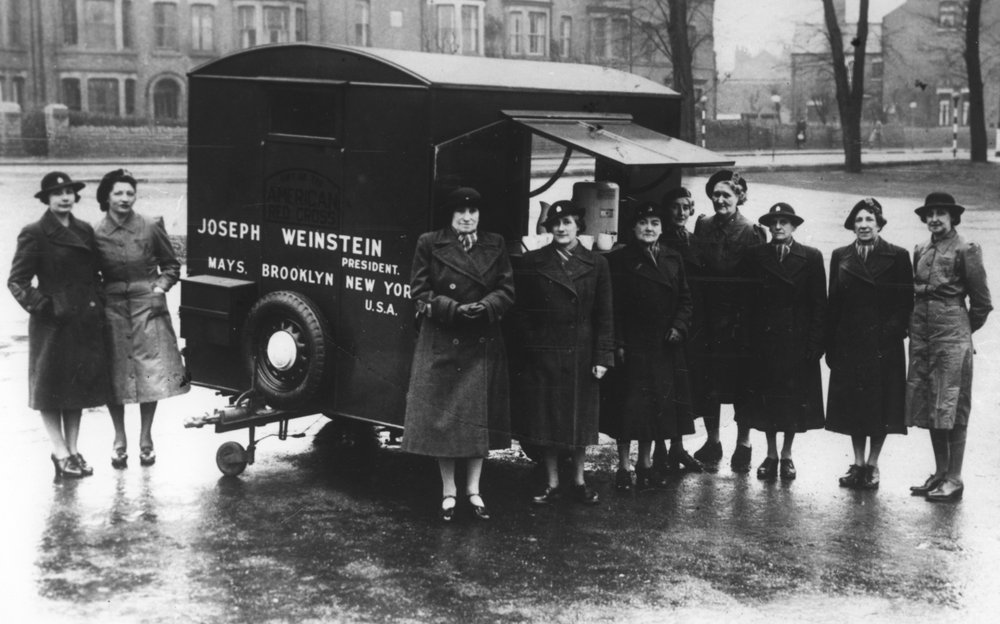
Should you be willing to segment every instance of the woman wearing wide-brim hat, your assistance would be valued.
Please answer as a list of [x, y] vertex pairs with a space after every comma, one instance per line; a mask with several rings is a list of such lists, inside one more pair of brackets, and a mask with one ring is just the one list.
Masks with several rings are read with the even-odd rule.
[[480, 474], [489, 450], [510, 447], [510, 422], [508, 364], [500, 322], [514, 301], [513, 273], [502, 236], [479, 229], [481, 209], [485, 210], [483, 198], [474, 188], [460, 187], [448, 193], [440, 208], [441, 229], [422, 234], [417, 241], [411, 273], [411, 295], [416, 304], [418, 338], [413, 357], [404, 421], [403, 451], [437, 458], [443, 488], [439, 517], [446, 522], [454, 520], [458, 492], [455, 478], [456, 460], [466, 460], [466, 484], [462, 499], [468, 503], [474, 518], [485, 521], [490, 518], [480, 491]]
[[[855, 241], [837, 249], [831, 255], [825, 346], [827, 363], [830, 369], [827, 405], [826, 430], [851, 436], [854, 461], [839, 481], [842, 487], [858, 489], [876, 489], [880, 481], [878, 461], [887, 434], [905, 434], [905, 402], [906, 358], [904, 343], [913, 307], [913, 278], [911, 261], [907, 251], [886, 241], [880, 234], [887, 223], [880, 202], [868, 196], [856, 203], [845, 220], [844, 227], [854, 233]], [[864, 456], [868, 444], [870, 453]]]
[[[798, 475], [792, 458], [792, 445], [796, 434], [824, 427], [824, 417], [820, 359], [823, 354], [824, 323], [827, 303], [825, 271], [821, 251], [804, 245], [794, 239], [794, 232], [805, 222], [788, 203], [774, 204], [758, 221], [770, 231], [771, 243], [753, 248], [748, 257], [755, 284], [749, 307], [749, 322], [751, 353], [750, 366], [746, 372], [747, 387], [743, 399], [736, 404], [736, 420], [742, 426], [764, 431], [767, 438], [767, 456], [757, 470], [757, 477], [764, 480], [793, 479]], [[783, 432], [783, 443], [779, 453], [776, 437]]]
[[93, 474], [93, 470], [79, 452], [77, 445], [83, 409], [106, 404], [108, 395], [108, 368], [105, 348], [103, 300], [100, 291], [99, 264], [94, 232], [90, 225], [75, 218], [71, 213], [85, 185], [56, 170], [45, 175], [35, 196], [47, 209], [41, 219], [24, 227], [19, 235], [7, 285], [17, 301], [29, 314], [29, 407], [40, 411], [52, 448], [51, 458], [57, 477], [77, 478]]
[[634, 211], [631, 222], [633, 238], [627, 245], [607, 255], [611, 272], [614, 300], [615, 339], [617, 363], [602, 391], [602, 431], [618, 440], [619, 468], [615, 478], [618, 490], [628, 489], [630, 469], [629, 460], [631, 441], [638, 441], [638, 458], [635, 468], [638, 488], [661, 486], [665, 476], [652, 464], [651, 451], [653, 442], [694, 433], [689, 382], [683, 345], [692, 317], [692, 303], [681, 255], [661, 242], [664, 217], [662, 207], [647, 202]]
[[913, 260], [915, 300], [909, 331], [909, 367], [906, 386], [906, 424], [929, 429], [935, 460], [935, 471], [924, 483], [910, 488], [913, 495], [924, 495], [930, 501], [955, 501], [962, 497], [964, 490], [962, 471], [971, 403], [973, 356], [972, 334], [983, 326], [992, 308], [980, 246], [958, 234], [956, 228], [965, 209], [947, 192], [932, 192], [915, 211], [931, 233], [930, 240], [915, 247]]
[[[561, 200], [551, 205], [543, 224], [554, 238], [549, 245], [524, 254], [518, 276], [518, 299], [513, 318], [516, 337], [522, 348], [523, 363], [515, 379], [514, 392], [516, 407], [524, 421], [523, 441], [543, 448], [547, 482], [532, 503], [539, 505], [554, 503], [565, 494], [580, 503], [591, 505], [599, 502], [599, 495], [585, 483], [584, 473], [586, 448], [598, 442], [600, 391], [599, 381], [613, 364], [614, 336], [611, 280], [607, 262], [603, 256], [584, 247], [578, 237], [586, 228], [583, 210], [571, 201]], [[557, 461], [560, 451], [571, 451], [574, 465], [572, 485], [561, 484]]]

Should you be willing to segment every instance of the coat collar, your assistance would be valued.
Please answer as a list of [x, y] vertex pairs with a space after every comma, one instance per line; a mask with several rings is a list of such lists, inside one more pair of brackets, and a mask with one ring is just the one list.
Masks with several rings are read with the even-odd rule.
[[895, 260], [895, 254], [888, 244], [879, 236], [868, 256], [867, 262], [863, 261], [857, 251], [856, 242], [848, 245], [840, 263], [842, 270], [874, 285], [876, 278], [891, 268]]
[[555, 243], [551, 243], [539, 250], [539, 262], [536, 268], [540, 273], [566, 288], [575, 294], [576, 290], [575, 281], [594, 270], [596, 259], [592, 251], [588, 250], [581, 244], [577, 244], [571, 253], [570, 259], [563, 266]]
[[673, 287], [675, 283], [674, 275], [669, 270], [670, 260], [680, 260], [680, 253], [660, 243], [656, 264], [654, 264], [642, 245], [631, 243], [624, 250], [625, 267], [630, 272], [636, 275], [667, 286]]
[[758, 260], [764, 270], [789, 283], [793, 283], [795, 276], [806, 266], [806, 255], [805, 248], [799, 243], [793, 240], [784, 262], [779, 263], [777, 259], [773, 244], [760, 245], [757, 249]]
[[111, 233], [118, 229], [122, 229], [133, 235], [139, 232], [141, 225], [141, 218], [133, 210], [122, 224], [118, 224], [109, 214], [105, 214], [105, 216], [98, 227], [102, 232]]
[[68, 227], [62, 225], [50, 211], [46, 210], [40, 221], [42, 230], [48, 239], [54, 244], [77, 247], [88, 250], [92, 249], [88, 243], [90, 237], [88, 232], [74, 216], [70, 213]]
[[501, 255], [503, 251], [501, 244], [495, 238], [480, 232], [477, 238], [477, 242], [467, 253], [463, 248], [457, 236], [451, 228], [446, 228], [438, 231], [433, 243], [433, 249], [432, 254], [443, 263], [480, 284], [486, 285], [486, 275]]

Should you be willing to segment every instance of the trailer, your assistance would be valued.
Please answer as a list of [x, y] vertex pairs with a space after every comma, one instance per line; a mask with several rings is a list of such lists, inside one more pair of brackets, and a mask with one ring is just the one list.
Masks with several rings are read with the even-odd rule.
[[401, 429], [415, 336], [414, 307], [409, 296], [410, 267], [418, 235], [437, 226], [434, 208], [456, 186], [475, 186], [485, 199], [481, 228], [504, 235], [514, 264], [535, 233], [539, 197], [580, 157], [590, 166], [592, 181], [579, 189], [580, 199], [601, 223], [601, 246], [607, 246], [634, 202], [659, 199], [666, 190], [681, 183], [681, 168], [730, 165], [733, 161], [677, 138], [681, 96], [664, 86], [630, 73], [589, 65], [499, 59], [319, 44], [267, 45], [235, 53], [195, 68], [189, 75], [188, 264], [181, 286], [180, 329], [192, 382], [228, 396], [227, 406], [188, 421], [188, 426], [214, 425], [216, 432], [249, 429], [248, 447], [230, 441], [218, 448], [217, 463], [224, 474], [237, 475], [254, 459], [256, 427], [277, 422], [282, 439], [292, 418], [314, 414]]

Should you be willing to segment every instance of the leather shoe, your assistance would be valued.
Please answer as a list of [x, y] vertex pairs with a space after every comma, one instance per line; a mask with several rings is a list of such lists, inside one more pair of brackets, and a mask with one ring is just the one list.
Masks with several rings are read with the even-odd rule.
[[485, 504], [477, 505], [473, 500], [474, 497], [478, 497], [482, 500], [479, 493], [469, 493], [467, 497], [471, 506], [472, 514], [474, 518], [484, 521], [490, 520], [490, 516]]
[[704, 464], [716, 464], [721, 461], [723, 454], [721, 442], [714, 442], [706, 441], [703, 446], [694, 453], [693, 458]]
[[594, 505], [599, 503], [599, 497], [598, 493], [585, 484], [578, 484], [573, 486], [572, 494], [575, 501], [582, 504], [589, 505]]
[[779, 475], [782, 480], [794, 480], [797, 475], [797, 471], [791, 458], [784, 458], [779, 460]]
[[561, 493], [558, 486], [546, 486], [542, 493], [533, 497], [532, 503], [538, 505], [544, 505], [551, 504], [557, 501], [561, 498]]
[[878, 489], [880, 484], [880, 472], [877, 466], [867, 465], [865, 468], [865, 472], [859, 486], [860, 488], [870, 490]]
[[916, 496], [925, 496], [930, 492], [938, 488], [945, 479], [944, 475], [937, 476], [933, 474], [931, 474], [922, 485], [912, 486], [910, 488], [911, 495]]
[[111, 464], [114, 469], [123, 469], [127, 467], [128, 455], [124, 447], [114, 448], [111, 458]]
[[81, 453], [77, 453], [71, 456], [73, 460], [81, 472], [84, 477], [88, 476], [92, 476], [94, 473], [94, 469], [88, 464], [84, 458]]
[[449, 507], [444, 507], [444, 503], [449, 499], [456, 502], [456, 497], [453, 495], [447, 495], [442, 497], [442, 505], [439, 511], [440, 519], [445, 522], [451, 522], [454, 518], [456, 505], [452, 505]]
[[63, 478], [81, 478], [85, 476], [70, 455], [59, 460], [53, 453], [50, 457], [54, 467], [56, 479]]
[[933, 490], [927, 493], [926, 500], [933, 502], [954, 502], [962, 499], [964, 491], [964, 484], [958, 481], [951, 479], [945, 479]]
[[632, 491], [633, 486], [632, 473], [630, 470], [623, 468], [619, 468], [616, 473], [615, 478], [615, 487], [617, 491], [624, 492]]
[[772, 481], [776, 479], [778, 475], [778, 459], [776, 458], [766, 457], [755, 473], [758, 479], [763, 480]]
[[152, 447], [143, 447], [140, 452], [140, 464], [143, 466], [151, 466], [155, 464], [156, 460], [156, 453]]
[[731, 458], [731, 470], [736, 473], [745, 473], [749, 472], [751, 468], [752, 448], [749, 446], [737, 445]]
[[851, 489], [858, 487], [865, 475], [865, 466], [853, 464], [848, 468], [847, 473], [839, 478], [838, 480], [840, 487], [853, 488]]
[[683, 470], [687, 472], [700, 473], [704, 472], [705, 468], [701, 461], [692, 456], [685, 450], [671, 447], [668, 453], [667, 463], [670, 470], [675, 471]]

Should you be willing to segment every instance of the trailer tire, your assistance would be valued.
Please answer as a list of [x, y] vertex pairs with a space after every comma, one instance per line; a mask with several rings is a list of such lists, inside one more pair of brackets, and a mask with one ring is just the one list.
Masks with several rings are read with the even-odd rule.
[[280, 408], [295, 408], [303, 406], [313, 399], [327, 377], [327, 366], [332, 355], [330, 333], [323, 314], [312, 300], [301, 294], [290, 291], [275, 291], [262, 296], [249, 311], [243, 334], [243, 351], [247, 367], [253, 380], [253, 387], [261, 393], [269, 405]]
[[216, 457], [216, 464], [220, 471], [227, 477], [235, 477], [243, 473], [248, 463], [247, 454], [243, 446], [236, 442], [232, 441], [224, 442], [217, 450]]

